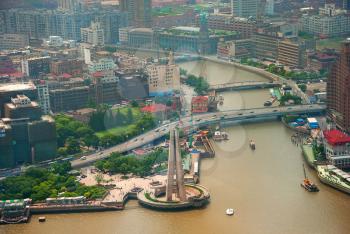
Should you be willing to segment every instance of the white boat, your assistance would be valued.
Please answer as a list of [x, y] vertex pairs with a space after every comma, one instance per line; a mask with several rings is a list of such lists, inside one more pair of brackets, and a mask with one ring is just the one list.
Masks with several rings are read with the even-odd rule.
[[234, 214], [234, 210], [232, 208], [228, 208], [226, 211], [226, 215], [232, 216]]

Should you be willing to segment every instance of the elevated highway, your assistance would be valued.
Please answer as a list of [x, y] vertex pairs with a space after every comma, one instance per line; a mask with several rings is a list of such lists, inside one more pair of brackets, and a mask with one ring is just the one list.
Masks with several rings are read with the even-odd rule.
[[326, 106], [324, 105], [315, 104], [311, 105], [301, 105], [278, 107], [257, 108], [251, 109], [246, 109], [232, 110], [219, 112], [199, 114], [192, 117], [188, 116], [181, 119], [181, 125], [178, 120], [149, 131], [126, 142], [87, 156], [85, 160], [78, 159], [71, 161], [73, 168], [78, 168], [90, 165], [94, 162], [108, 157], [113, 152], [118, 152], [123, 153], [153, 142], [155, 140], [165, 136], [171, 128], [178, 127], [184, 128], [189, 127], [201, 126], [223, 122], [241, 121], [242, 123], [256, 119], [267, 117], [279, 117], [288, 114], [319, 114], [325, 112]]

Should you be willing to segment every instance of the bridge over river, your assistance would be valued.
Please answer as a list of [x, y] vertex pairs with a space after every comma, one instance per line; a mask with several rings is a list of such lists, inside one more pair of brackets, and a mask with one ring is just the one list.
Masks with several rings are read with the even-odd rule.
[[217, 92], [227, 91], [238, 90], [260, 89], [267, 88], [271, 88], [275, 87], [280, 86], [280, 83], [276, 82], [272, 82], [250, 81], [246, 81], [244, 82], [237, 82], [222, 84], [211, 85], [209, 86], [209, 90], [214, 90]]
[[177, 121], [156, 128], [134, 138], [126, 142], [87, 156], [85, 160], [78, 159], [71, 161], [72, 167], [77, 168], [87, 166], [97, 161], [108, 157], [113, 152], [126, 152], [142, 146], [151, 143], [155, 140], [165, 136], [171, 128], [177, 127], [184, 128], [189, 127], [202, 126], [210, 124], [225, 123], [225, 122], [230, 123], [239, 121], [243, 123], [251, 121], [255, 119], [257, 120], [267, 118], [280, 117], [287, 114], [320, 114], [324, 112], [326, 108], [326, 105], [315, 104], [311, 105], [300, 105], [277, 107], [272, 107], [248, 109], [241, 109], [218, 112], [199, 114], [192, 117], [188, 116], [181, 118], [181, 122]]

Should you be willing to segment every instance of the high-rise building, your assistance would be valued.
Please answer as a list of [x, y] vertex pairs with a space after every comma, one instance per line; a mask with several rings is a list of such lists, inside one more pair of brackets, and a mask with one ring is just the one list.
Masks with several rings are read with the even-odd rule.
[[23, 34], [0, 34], [0, 49], [11, 49], [24, 48], [28, 46], [29, 46], [29, 38], [27, 35]]
[[348, 39], [342, 43], [340, 55], [336, 62], [334, 64], [327, 82], [327, 105], [329, 116], [336, 124], [340, 128], [345, 131], [350, 132], [350, 86], [349, 88], [350, 80], [350, 40]]
[[231, 0], [231, 4], [232, 10], [233, 15], [236, 16], [246, 18], [252, 17], [256, 19], [258, 15], [258, 9], [260, 1], [261, 0]]
[[266, 0], [265, 7], [265, 14], [268, 15], [273, 15], [274, 13], [274, 6], [275, 0]]
[[103, 46], [105, 42], [104, 37], [104, 31], [102, 27], [101, 29], [101, 24], [98, 22], [92, 22], [90, 27], [86, 28], [81, 28], [81, 41], [85, 43], [88, 43], [94, 45]]
[[[92, 21], [99, 21], [104, 31], [104, 39], [106, 43], [114, 43], [118, 42], [119, 34], [119, 27], [124, 27], [128, 26], [127, 14], [113, 9], [107, 9], [101, 10], [93, 8], [93, 9], [81, 11], [40, 10], [32, 10], [12, 9], [4, 11], [0, 11], [0, 31], [2, 26], [7, 34], [24, 34], [29, 36], [29, 38], [34, 38], [39, 39], [48, 38], [53, 35], [59, 36], [66, 40], [74, 40], [78, 41], [81, 40], [81, 28], [89, 27]], [[4, 25], [1, 25], [1, 20], [3, 17]]]
[[131, 20], [133, 25], [139, 27], [152, 27], [152, 1], [150, 0], [121, 0], [120, 3], [120, 9], [129, 13], [129, 20]]
[[200, 54], [206, 54], [210, 53], [210, 46], [209, 33], [207, 15], [203, 13], [201, 14], [200, 15], [200, 26], [198, 42], [199, 44], [199, 50]]
[[44, 114], [49, 114], [51, 109], [50, 106], [49, 92], [48, 85], [46, 84], [38, 84], [40, 85], [36, 85], [38, 93], [38, 103], [41, 109]]
[[61, 10], [70, 11], [74, 11], [81, 10], [83, 4], [81, 0], [58, 0], [58, 9]]

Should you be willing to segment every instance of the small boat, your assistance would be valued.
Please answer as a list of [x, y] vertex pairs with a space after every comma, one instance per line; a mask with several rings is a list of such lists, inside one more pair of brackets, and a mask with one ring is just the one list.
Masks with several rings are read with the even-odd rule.
[[44, 216], [42, 216], [38, 218], [38, 221], [41, 222], [45, 222], [46, 221], [46, 217]]
[[255, 142], [252, 140], [251, 139], [249, 145], [252, 150], [255, 150], [256, 148]]
[[228, 208], [226, 211], [226, 215], [231, 216], [234, 214], [234, 210], [232, 208]]
[[307, 178], [305, 168], [303, 163], [304, 179], [302, 184], [301, 182], [301, 186], [305, 188], [308, 192], [319, 192], [319, 190], [317, 186], [312, 181]]

